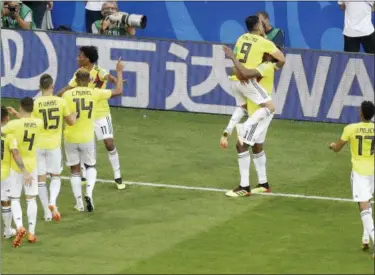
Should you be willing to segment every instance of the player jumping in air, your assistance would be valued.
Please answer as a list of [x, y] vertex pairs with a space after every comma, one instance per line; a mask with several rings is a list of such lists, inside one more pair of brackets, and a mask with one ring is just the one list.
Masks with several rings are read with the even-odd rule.
[[[1, 135], [1, 183], [0, 181], [1, 189], [1, 198], [2, 214], [4, 229], [3, 234], [5, 239], [9, 239], [16, 235], [16, 230], [11, 227], [12, 222], [11, 199], [11, 195], [12, 179], [10, 178], [11, 162], [14, 161], [24, 176], [25, 184], [29, 185], [32, 179], [31, 175], [26, 171], [25, 166], [19, 152], [18, 147], [17, 141], [13, 135]], [[7, 109], [3, 106], [1, 106], [1, 127], [5, 126], [9, 120], [9, 115]]]
[[13, 160], [11, 164], [10, 179], [12, 181], [11, 192], [11, 207], [13, 215], [13, 219], [17, 228], [17, 233], [12, 246], [17, 247], [21, 245], [23, 237], [26, 235], [26, 231], [23, 226], [22, 215], [22, 210], [20, 200], [22, 189], [24, 189], [27, 205], [28, 229], [28, 241], [32, 243], [36, 242], [35, 231], [37, 216], [37, 206], [36, 197], [38, 194], [37, 169], [37, 160], [36, 145], [40, 136], [40, 132], [43, 128], [43, 122], [39, 119], [32, 117], [33, 107], [33, 99], [29, 97], [25, 97], [20, 102], [20, 119], [13, 120], [9, 122], [1, 128], [3, 134], [11, 134], [16, 138], [19, 148], [20, 153], [24, 162], [26, 171], [31, 174], [31, 179], [25, 177], [25, 175], [17, 164]]
[[[102, 100], [97, 103], [97, 108], [94, 115], [95, 121], [95, 133], [97, 140], [103, 140], [108, 153], [109, 158], [113, 171], [116, 184], [118, 189], [125, 189], [126, 185], [122, 182], [119, 157], [114, 141], [112, 122], [108, 100]], [[108, 80], [113, 83], [117, 83], [116, 78], [112, 76], [105, 70], [96, 64], [99, 58], [97, 48], [93, 46], [84, 46], [80, 48], [77, 60], [79, 67], [88, 69], [90, 73], [90, 80], [88, 88], [96, 88], [105, 89]], [[60, 96], [66, 91], [78, 86], [75, 76], [75, 74], [67, 86], [61, 90], [58, 94]], [[85, 169], [82, 161], [81, 164], [81, 169], [83, 173], [83, 182], [86, 177], [84, 173]]]
[[[224, 136], [228, 136], [232, 132], [234, 128], [246, 114], [245, 106], [249, 100], [260, 107], [247, 119], [240, 134], [243, 143], [248, 144], [239, 150], [238, 156], [241, 178], [240, 186], [232, 191], [239, 197], [251, 195], [249, 179], [250, 154], [246, 147], [254, 145], [262, 131], [256, 131], [260, 121], [266, 119], [273, 114], [275, 108], [270, 97], [265, 89], [257, 83], [257, 79], [253, 78], [245, 82], [239, 80], [245, 78], [238, 72], [238, 76], [235, 74], [229, 77], [232, 82], [232, 91], [235, 98], [237, 106], [231, 118], [231, 122], [228, 127], [224, 132]], [[242, 66], [246, 69], [256, 69], [263, 61], [264, 54], [267, 53], [277, 60], [277, 67], [280, 68], [285, 62], [285, 58], [282, 52], [276, 47], [274, 43], [264, 38], [264, 30], [262, 24], [257, 16], [249, 16], [245, 21], [248, 32], [238, 39], [234, 50], [234, 54], [230, 57], [237, 69]]]
[[373, 103], [369, 101], [364, 101], [361, 105], [361, 110], [360, 114], [361, 122], [352, 124], [346, 126], [340, 139], [336, 142], [329, 145], [329, 148], [335, 152], [340, 152], [347, 142], [350, 142], [351, 160], [352, 164], [351, 181], [353, 200], [359, 204], [360, 215], [363, 225], [364, 231], [362, 239], [363, 248], [367, 249], [369, 245], [369, 239], [371, 239], [374, 246], [374, 222], [372, 214], [372, 210], [370, 201], [373, 197], [374, 189], [374, 144], [375, 138], [374, 129], [374, 125], [371, 121], [374, 115], [375, 107]]
[[94, 133], [94, 116], [98, 102], [107, 101], [112, 97], [122, 94], [123, 88], [123, 80], [122, 75], [124, 66], [120, 59], [116, 65], [117, 77], [116, 89], [114, 91], [95, 88], [89, 88], [90, 78], [90, 71], [84, 68], [80, 68], [75, 74], [75, 79], [77, 87], [69, 90], [64, 93], [62, 98], [66, 100], [70, 110], [75, 110], [77, 114], [76, 123], [72, 126], [66, 125], [64, 132], [64, 144], [66, 156], [67, 166], [71, 167], [71, 183], [76, 202], [75, 209], [79, 211], [84, 211], [83, 205], [81, 179], [80, 172], [80, 163], [82, 160], [86, 168], [86, 178], [87, 182], [85, 199], [86, 203], [86, 210], [91, 213], [94, 209], [93, 196], [93, 192], [96, 181], [97, 171], [95, 167], [96, 163], [96, 149]]
[[[270, 192], [270, 187], [268, 183], [266, 169], [266, 156], [263, 148], [263, 144], [265, 140], [268, 128], [273, 118], [273, 114], [259, 122], [254, 134], [254, 144], [252, 145], [253, 159], [255, 167], [257, 172], [259, 185], [256, 188], [252, 189], [252, 193], [257, 193]], [[259, 65], [256, 69], [246, 69], [240, 62], [235, 69], [235, 73], [242, 76], [242, 81], [245, 82], [252, 78], [260, 79], [259, 83], [267, 92], [268, 96], [272, 96], [275, 68], [276, 70], [275, 64], [276, 60], [268, 54], [264, 54], [263, 63]], [[230, 120], [221, 138], [220, 143], [223, 148], [227, 148], [228, 144], [228, 138], [232, 133], [233, 127], [237, 126], [240, 130], [243, 125], [241, 124], [233, 125], [233, 120]], [[250, 117], [260, 107], [248, 99], [247, 99], [246, 109]], [[242, 140], [238, 140], [236, 146], [238, 154], [247, 153], [248, 145], [244, 145]], [[242, 195], [250, 195], [241, 189], [237, 193], [236, 190], [227, 192], [227, 196], [235, 197], [239, 197]], [[224, 46], [224, 50], [227, 56], [231, 58], [235, 58], [233, 53], [230, 48]], [[249, 169], [245, 170], [240, 168], [241, 178], [249, 178]]]

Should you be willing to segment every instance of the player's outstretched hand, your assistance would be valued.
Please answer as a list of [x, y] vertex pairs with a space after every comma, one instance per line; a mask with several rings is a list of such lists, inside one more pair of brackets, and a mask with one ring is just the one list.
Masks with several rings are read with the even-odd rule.
[[9, 113], [9, 114], [13, 115], [17, 115], [19, 113], [12, 107], [9, 106], [7, 107], [6, 108]]
[[226, 149], [228, 146], [228, 137], [222, 136], [220, 140], [220, 144], [221, 148]]
[[235, 58], [234, 54], [231, 48], [228, 47], [224, 45], [223, 48], [225, 54], [228, 58], [233, 59]]
[[30, 186], [32, 184], [33, 178], [31, 174], [27, 172], [25, 172], [23, 173], [25, 184], [26, 186]]
[[331, 143], [329, 146], [329, 149], [333, 150], [336, 145], [335, 143]]
[[121, 57], [120, 57], [116, 65], [116, 71], [118, 72], [122, 72], [124, 68], [124, 64], [121, 60]]

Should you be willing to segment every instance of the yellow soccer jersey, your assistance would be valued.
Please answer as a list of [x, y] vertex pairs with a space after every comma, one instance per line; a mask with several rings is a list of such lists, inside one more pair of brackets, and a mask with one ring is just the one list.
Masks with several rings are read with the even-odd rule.
[[1, 138], [1, 181], [3, 181], [9, 176], [11, 164], [12, 157], [11, 150], [18, 149], [17, 146], [17, 142], [14, 136], [12, 135], [2, 135]]
[[[20, 154], [23, 160], [25, 167], [28, 172], [32, 172], [36, 169], [37, 165], [36, 154], [36, 145], [40, 136], [40, 132], [43, 128], [43, 121], [36, 118], [30, 117], [28, 118], [24, 118], [13, 120], [6, 124], [2, 129], [2, 134], [12, 134], [16, 138]], [[12, 158], [11, 167], [15, 172], [21, 172], [14, 160]]]
[[[271, 62], [266, 62], [261, 64], [256, 68], [262, 76], [259, 82], [260, 85], [266, 90], [268, 94], [271, 98], [273, 89], [274, 81], [275, 68], [273, 63]], [[247, 100], [247, 108], [249, 115], [253, 114], [256, 110], [260, 108], [259, 106], [252, 101], [248, 99]]]
[[98, 89], [98, 88], [93, 89], [88, 87], [78, 87], [67, 91], [64, 93], [63, 97], [66, 101], [68, 105], [70, 110], [77, 112], [77, 118], [76, 122], [73, 126], [65, 125], [64, 135], [64, 139], [70, 143], [85, 143], [89, 142], [94, 139], [94, 114], [96, 110], [98, 101], [108, 100], [112, 94], [111, 90]]
[[351, 124], [345, 127], [341, 140], [346, 141], [350, 143], [351, 153], [351, 158], [353, 169], [356, 172], [360, 175], [374, 175], [374, 139], [375, 141], [374, 132], [374, 123], [371, 122], [367, 123], [362, 122], [360, 123]]
[[61, 140], [64, 117], [69, 116], [71, 113], [67, 104], [64, 99], [56, 96], [41, 96], [34, 100], [34, 105], [33, 116], [42, 120], [44, 127], [41, 132], [38, 141], [37, 148], [44, 149], [55, 149], [61, 147]]
[[[90, 72], [90, 79], [89, 88], [94, 88], [105, 89], [107, 84], [107, 80], [104, 78], [110, 73], [104, 69], [96, 65], [95, 65]], [[108, 99], [104, 100], [98, 101], [96, 110], [94, 116], [95, 120], [105, 117], [110, 115], [110, 110], [108, 102]], [[75, 73], [73, 77], [70, 81], [68, 85], [71, 87], [77, 87], [77, 83], [75, 77]]]
[[[239, 37], [237, 41], [234, 49], [234, 53], [237, 59], [243, 64], [245, 68], [250, 69], [254, 69], [262, 63], [264, 53], [272, 54], [278, 50], [274, 43], [267, 39], [258, 35], [247, 33]], [[228, 78], [231, 80], [238, 80], [236, 76], [234, 74]]]

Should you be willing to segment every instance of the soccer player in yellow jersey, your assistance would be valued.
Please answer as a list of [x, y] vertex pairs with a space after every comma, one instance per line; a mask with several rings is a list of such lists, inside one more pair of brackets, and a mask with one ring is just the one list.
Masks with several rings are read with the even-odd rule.
[[[103, 140], [108, 153], [109, 158], [113, 171], [116, 184], [118, 189], [125, 189], [126, 187], [122, 180], [121, 176], [119, 156], [115, 146], [113, 132], [112, 122], [108, 100], [98, 100], [96, 110], [94, 114], [95, 122], [95, 134], [98, 141]], [[90, 72], [90, 82], [88, 87], [95, 88], [105, 89], [108, 80], [113, 83], [117, 82], [116, 78], [112, 76], [105, 70], [97, 65], [96, 64], [98, 60], [98, 53], [96, 47], [92, 46], [82, 46], [80, 50], [77, 60], [80, 68], [87, 68]], [[67, 86], [59, 92], [58, 95], [62, 95], [65, 91], [78, 86], [75, 74]], [[81, 162], [81, 170], [83, 178], [85, 178], [85, 171], [84, 166]]]
[[[31, 175], [26, 170], [22, 159], [19, 153], [17, 141], [13, 135], [1, 135], [1, 183], [0, 181], [1, 189], [1, 198], [2, 214], [4, 229], [3, 234], [5, 239], [9, 239], [16, 235], [16, 230], [11, 227], [12, 222], [11, 199], [11, 195], [10, 191], [12, 186], [12, 181], [10, 177], [9, 178], [12, 158], [16, 163], [23, 174], [26, 183], [30, 184], [32, 179]], [[7, 109], [3, 106], [1, 106], [1, 126], [4, 127], [9, 120], [9, 115]]]
[[[59, 97], [53, 95], [53, 79], [49, 74], [43, 74], [40, 79], [41, 96], [37, 97], [34, 102], [33, 117], [40, 118], [43, 122], [44, 126], [40, 134], [37, 146], [38, 174], [39, 197], [44, 209], [44, 217], [46, 221], [51, 221], [52, 217], [55, 221], [59, 221], [61, 217], [57, 207], [56, 201], [60, 191], [61, 183], [60, 174], [62, 170], [62, 163], [61, 142], [63, 123], [64, 119], [69, 126], [75, 124], [75, 113], [71, 112], [65, 100]], [[51, 177], [50, 190], [50, 199], [46, 183], [48, 173]]]
[[[257, 172], [259, 184], [252, 192], [255, 193], [270, 192], [270, 188], [268, 182], [266, 172], [266, 158], [263, 146], [268, 128], [273, 118], [273, 114], [255, 124], [252, 130], [252, 138], [249, 142], [245, 143], [241, 136], [238, 137], [237, 146], [238, 158], [241, 178], [240, 185], [233, 190], [226, 193], [227, 196], [234, 197], [240, 197], [249, 196], [251, 192], [249, 180], [250, 156], [248, 149], [250, 145], [252, 148], [254, 164]], [[257, 78], [261, 86], [265, 88], [269, 97], [272, 95], [276, 60], [270, 54], [264, 54], [263, 61], [256, 69], [246, 69], [241, 63], [237, 64], [234, 71], [241, 79], [241, 81], [245, 83], [251, 79]], [[239, 129], [244, 124], [239, 124], [231, 118], [221, 138], [220, 144], [223, 148], [227, 148], [228, 144], [228, 138], [236, 125]], [[249, 99], [247, 99], [247, 103], [240, 107], [246, 108], [250, 118], [260, 107]]]
[[123, 63], [119, 60], [116, 66], [117, 78], [116, 89], [112, 91], [95, 88], [89, 88], [90, 78], [90, 72], [84, 68], [79, 69], [75, 75], [78, 87], [72, 89], [67, 91], [63, 94], [63, 98], [67, 101], [69, 108], [76, 111], [77, 115], [76, 123], [72, 126], [66, 125], [64, 132], [64, 141], [67, 165], [71, 167], [71, 183], [76, 202], [75, 208], [79, 211], [83, 211], [82, 189], [81, 185], [80, 168], [80, 160], [84, 162], [86, 169], [86, 178], [87, 182], [85, 199], [86, 203], [86, 210], [91, 213], [94, 209], [93, 200], [93, 192], [96, 181], [97, 172], [95, 167], [96, 161], [96, 150], [94, 134], [94, 126], [95, 120], [94, 116], [98, 102], [103, 100], [107, 100], [113, 96], [121, 94], [123, 90], [123, 80], [122, 73], [124, 68]]
[[[244, 34], [238, 39], [234, 49], [234, 54], [227, 57], [231, 58], [235, 65], [242, 64], [247, 69], [254, 69], [262, 63], [264, 53], [268, 53], [278, 61], [277, 66], [282, 67], [285, 62], [285, 58], [282, 52], [276, 47], [274, 43], [263, 37], [265, 34], [263, 26], [260, 20], [257, 16], [249, 16], [245, 21], [248, 32]], [[232, 116], [232, 120], [240, 121], [245, 114], [245, 110], [242, 107], [247, 101], [249, 99], [261, 107], [244, 123], [244, 131], [243, 135], [246, 140], [251, 140], [253, 132], [251, 130], [253, 126], [261, 120], [269, 116], [274, 112], [275, 108], [270, 97], [267, 95], [267, 91], [253, 79], [245, 83], [242, 83], [235, 74], [228, 79], [232, 80], [232, 91], [235, 98], [237, 107]], [[228, 55], [227, 47], [224, 47], [224, 51]]]
[[346, 126], [340, 139], [336, 142], [329, 145], [329, 148], [335, 152], [340, 152], [346, 143], [349, 142], [350, 147], [352, 167], [351, 178], [351, 183], [353, 200], [359, 204], [360, 214], [364, 229], [365, 232], [362, 240], [364, 248], [368, 247], [370, 238], [374, 245], [374, 223], [370, 201], [373, 197], [374, 189], [374, 144], [375, 140], [374, 123], [370, 121], [374, 117], [375, 107], [371, 101], [364, 101], [361, 105], [361, 110], [360, 114], [361, 122], [352, 124]]
[[20, 246], [23, 236], [27, 233], [23, 226], [22, 213], [20, 202], [20, 199], [23, 187], [27, 203], [28, 229], [28, 240], [31, 244], [36, 241], [35, 233], [35, 229], [37, 217], [37, 207], [36, 196], [38, 195], [37, 168], [36, 146], [44, 123], [39, 119], [32, 117], [33, 105], [33, 99], [29, 97], [26, 97], [20, 100], [20, 111], [19, 109], [20, 118], [11, 121], [1, 128], [3, 134], [12, 134], [16, 139], [18, 144], [19, 150], [24, 162], [26, 171], [28, 171], [32, 176], [32, 182], [26, 185], [24, 175], [14, 160], [11, 164], [10, 178], [12, 182], [11, 193], [11, 205], [13, 216], [17, 229], [17, 235], [13, 243], [15, 247]]

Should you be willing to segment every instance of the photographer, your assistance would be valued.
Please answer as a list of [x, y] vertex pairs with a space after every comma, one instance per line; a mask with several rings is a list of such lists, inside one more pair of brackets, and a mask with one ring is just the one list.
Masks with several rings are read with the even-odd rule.
[[266, 38], [270, 40], [279, 47], [284, 48], [285, 42], [285, 36], [283, 30], [273, 27], [270, 23], [269, 16], [267, 12], [263, 11], [262, 12], [258, 12], [257, 15], [263, 24], [266, 34]]
[[32, 18], [32, 13], [31, 9], [20, 1], [5, 1], [1, 12], [2, 18], [2, 28], [26, 29], [34, 29], [35, 25]]
[[102, 6], [101, 12], [104, 19], [95, 21], [92, 25], [92, 34], [101, 34], [119, 36], [134, 36], [136, 32], [135, 28], [127, 26], [126, 24], [118, 23], [120, 22], [113, 21], [108, 17], [115, 14], [118, 12], [118, 7], [116, 2], [108, 1], [110, 2], [105, 2]]

